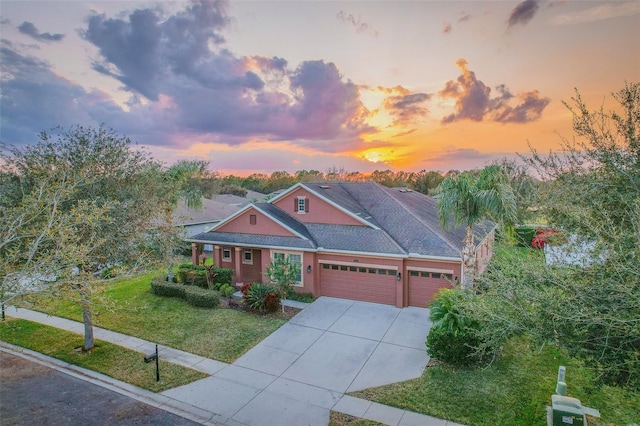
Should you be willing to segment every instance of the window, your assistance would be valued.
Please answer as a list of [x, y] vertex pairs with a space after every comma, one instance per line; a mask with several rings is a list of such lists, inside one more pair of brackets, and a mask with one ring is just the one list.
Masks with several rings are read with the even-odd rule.
[[296, 286], [303, 286], [302, 277], [302, 254], [279, 252], [272, 252], [272, 260], [281, 259], [287, 259], [291, 265], [297, 265], [297, 273], [295, 277]]
[[230, 247], [223, 247], [222, 260], [226, 262], [230, 262], [231, 260], [231, 251]]
[[338, 265], [331, 265], [331, 269], [333, 270], [337, 270], [339, 269]]
[[330, 265], [326, 264], [322, 264], [322, 268], [325, 269], [330, 269]]
[[410, 276], [417, 277], [419, 276], [419, 272], [417, 271], [412, 271], [414, 270], [410, 271]]
[[341, 265], [340, 268], [341, 271], [347, 271], [348, 269], [348, 267], [344, 265]]
[[366, 273], [367, 272], [367, 268], [364, 268], [360, 267], [359, 269], [358, 267], [358, 272], [362, 273]]
[[442, 274], [440, 273], [432, 273], [432, 278], [434, 278], [438, 279], [442, 278]]
[[304, 213], [309, 212], [309, 200], [305, 197], [299, 197], [295, 199], [294, 200], [294, 211], [298, 213]]
[[424, 278], [429, 278], [430, 275], [429, 272], [422, 272], [421, 271], [420, 276]]
[[378, 272], [378, 274], [382, 275], [386, 275], [387, 274], [387, 270], [381, 269], [379, 269]]
[[257, 216], [255, 214], [251, 214], [250, 217], [250, 225], [256, 225], [257, 221]]
[[452, 274], [443, 274], [443, 278], [450, 281], [452, 280]]
[[352, 266], [350, 266], [349, 269], [350, 272], [357, 272], [357, 268]]
[[243, 252], [243, 263], [246, 264], [253, 264], [253, 251], [250, 249], [245, 249]]

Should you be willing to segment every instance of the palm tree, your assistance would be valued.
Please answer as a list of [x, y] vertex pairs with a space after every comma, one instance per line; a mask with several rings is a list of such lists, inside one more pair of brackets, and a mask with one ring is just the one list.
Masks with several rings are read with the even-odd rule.
[[[170, 190], [167, 194], [168, 200], [168, 207], [165, 212], [166, 226], [173, 227], [173, 212], [180, 200], [184, 200], [187, 206], [192, 209], [197, 209], [202, 207], [202, 192], [198, 183], [198, 179], [206, 174], [209, 162], [201, 160], [180, 160], [171, 166], [165, 171], [164, 176]], [[169, 282], [173, 282], [173, 254], [174, 246], [171, 242], [167, 245], [168, 277]]]
[[466, 172], [453, 176], [449, 176], [438, 186], [437, 191], [439, 195], [438, 204], [439, 218], [444, 228], [451, 228], [453, 223], [456, 226], [466, 225], [466, 235], [463, 241], [462, 256], [464, 272], [462, 285], [463, 289], [471, 288], [476, 272], [475, 246], [472, 226], [484, 220], [493, 220], [510, 228], [515, 220], [516, 214], [515, 196], [506, 176], [499, 166], [487, 166], [476, 176], [470, 172]]

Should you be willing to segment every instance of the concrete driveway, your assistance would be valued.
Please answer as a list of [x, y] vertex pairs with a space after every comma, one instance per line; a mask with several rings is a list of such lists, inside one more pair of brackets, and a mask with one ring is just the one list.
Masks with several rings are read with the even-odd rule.
[[333, 298], [321, 297], [231, 365], [225, 367], [210, 377], [163, 393], [170, 397], [220, 414], [219, 423], [236, 423], [253, 425], [328, 424], [329, 410], [339, 402], [344, 393], [420, 377], [428, 361], [425, 342], [430, 325], [427, 309], [410, 307], [401, 309], [391, 306]]

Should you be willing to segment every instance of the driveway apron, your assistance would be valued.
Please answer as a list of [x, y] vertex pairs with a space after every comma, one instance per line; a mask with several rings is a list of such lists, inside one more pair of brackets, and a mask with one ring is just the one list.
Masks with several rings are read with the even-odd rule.
[[344, 393], [416, 378], [421, 375], [429, 359], [426, 353], [425, 340], [430, 326], [428, 309], [410, 307], [401, 309], [391, 306], [333, 298], [321, 297], [307, 307], [231, 365], [226, 366], [209, 378], [163, 392], [167, 396], [183, 402], [206, 407], [211, 411], [220, 414], [219, 422], [229, 424], [264, 425], [327, 425], [329, 420], [329, 412], [341, 399]]

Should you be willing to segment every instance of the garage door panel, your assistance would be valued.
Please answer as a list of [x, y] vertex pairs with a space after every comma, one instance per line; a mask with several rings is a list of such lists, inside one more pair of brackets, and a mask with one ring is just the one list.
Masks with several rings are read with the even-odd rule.
[[409, 276], [409, 306], [425, 307], [433, 300], [435, 296], [441, 288], [453, 288], [450, 280], [451, 276], [446, 274], [410, 271]]
[[384, 269], [356, 267], [351, 266], [323, 264], [321, 272], [321, 294], [326, 296], [371, 302], [395, 305], [396, 291], [396, 271]]

